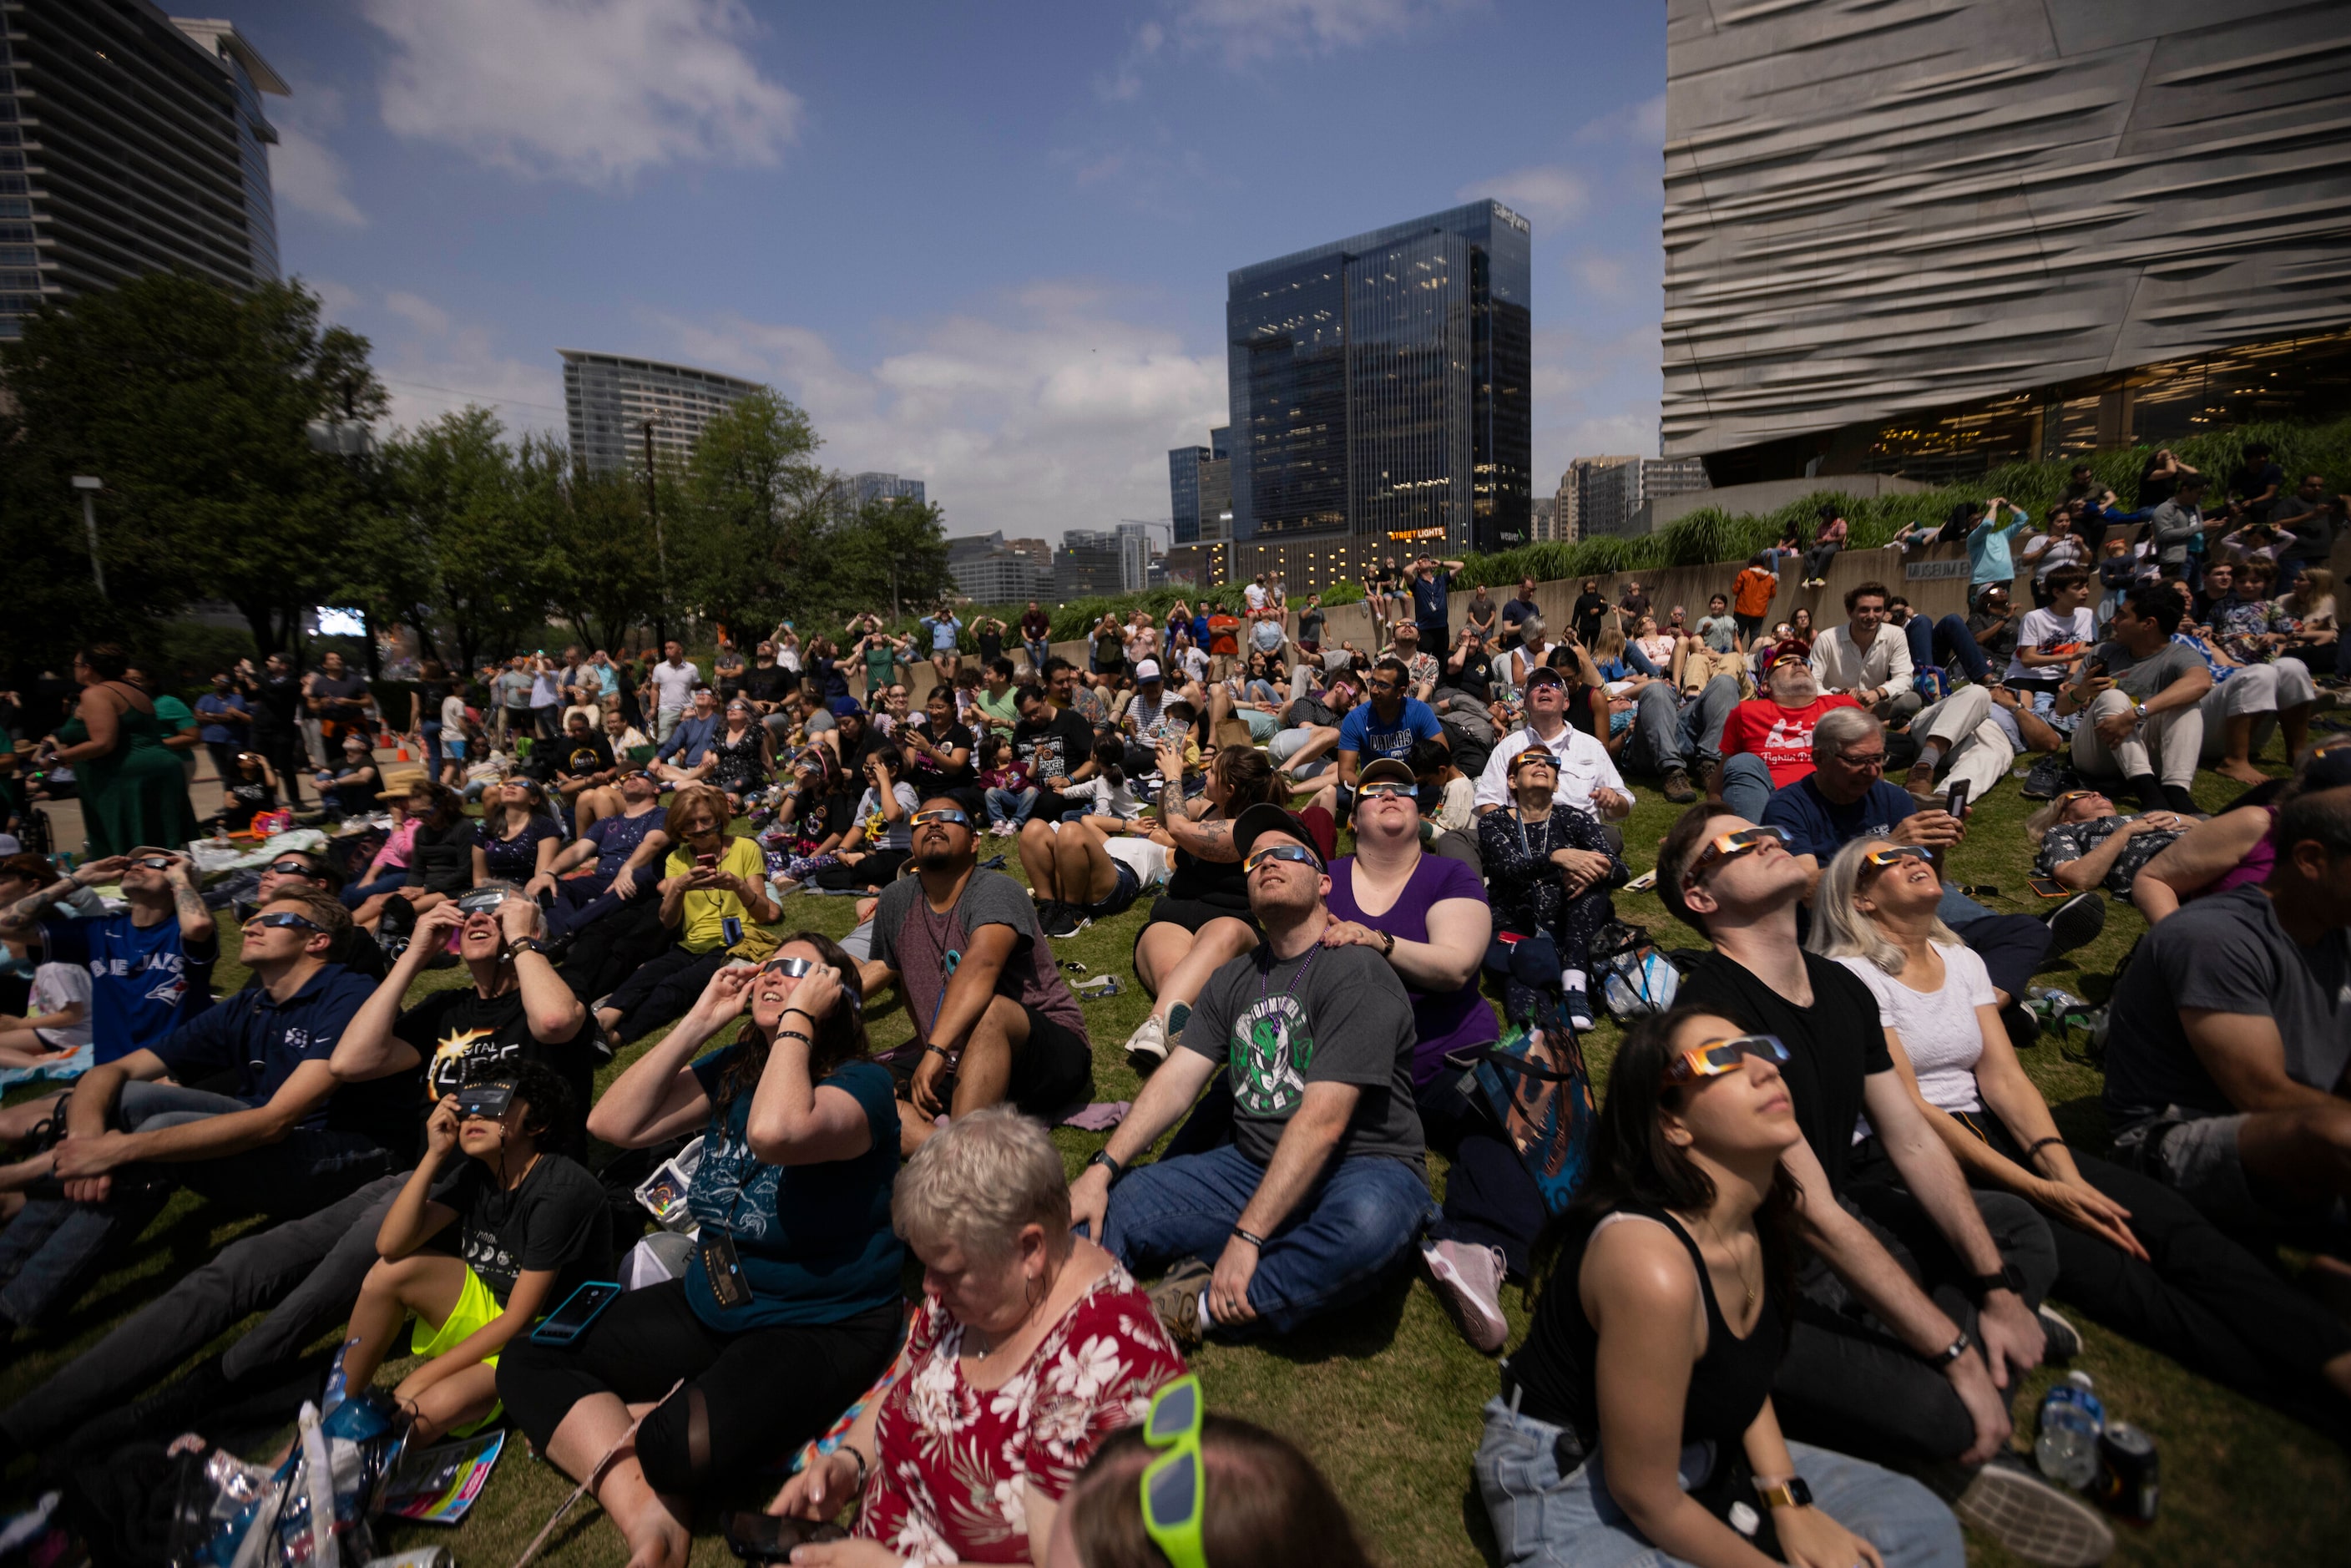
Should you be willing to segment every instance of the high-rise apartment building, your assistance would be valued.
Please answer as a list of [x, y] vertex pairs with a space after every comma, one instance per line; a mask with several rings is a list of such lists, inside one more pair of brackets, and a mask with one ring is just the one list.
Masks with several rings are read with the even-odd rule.
[[654, 462], [684, 461], [711, 420], [745, 396], [766, 390], [761, 384], [696, 368], [637, 358], [562, 349], [569, 440], [573, 457], [597, 472], [643, 465], [649, 421]]
[[1228, 325], [1233, 539], [1270, 545], [1306, 539], [1341, 549], [1352, 569], [1387, 554], [1504, 549], [1525, 541], [1531, 479], [1529, 224], [1499, 203], [1481, 201], [1238, 269], [1228, 274]]
[[865, 472], [848, 476], [841, 491], [852, 511], [872, 502], [903, 499], [920, 505], [926, 503], [925, 483], [918, 479], [908, 479], [891, 473]]
[[1647, 504], [1658, 498], [1708, 488], [1704, 464], [1688, 458], [1667, 459], [1611, 455], [1573, 459], [1561, 482], [1560, 506], [1567, 515], [1564, 538], [1571, 541], [1605, 535], [1625, 535], [1649, 532]]
[[1530, 498], [1530, 542], [1561, 542], [1558, 521], [1559, 504], [1556, 496], [1540, 496]]
[[1150, 536], [1150, 523], [1123, 519], [1118, 524], [1115, 531], [1120, 560], [1120, 592], [1139, 592], [1147, 587], [1151, 563], [1154, 558]]
[[147, 0], [0, 0], [0, 337], [11, 337], [42, 298], [115, 287], [149, 271], [182, 269], [240, 289], [281, 277], [266, 147], [278, 139], [262, 110], [262, 95], [287, 95], [287, 85], [228, 21], [172, 18]]

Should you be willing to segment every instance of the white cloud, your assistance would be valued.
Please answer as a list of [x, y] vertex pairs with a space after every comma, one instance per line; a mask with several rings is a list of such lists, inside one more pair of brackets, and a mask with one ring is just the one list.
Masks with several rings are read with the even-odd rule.
[[451, 328], [451, 319], [446, 311], [414, 294], [397, 290], [385, 295], [384, 307], [428, 336], [435, 337], [445, 336]]
[[1624, 257], [1586, 250], [1578, 254], [1569, 264], [1571, 272], [1589, 293], [1609, 300], [1622, 300], [1630, 295], [1630, 266]]
[[1666, 131], [1666, 94], [1661, 93], [1598, 116], [1579, 127], [1570, 139], [1574, 145], [1591, 145], [1622, 141], [1661, 152]]
[[1143, 63], [1157, 52], [1165, 41], [1165, 30], [1158, 23], [1146, 21], [1137, 29], [1134, 41], [1113, 74], [1097, 80], [1094, 88], [1099, 98], [1110, 102], [1131, 100], [1140, 96], [1143, 89], [1141, 68]]
[[1472, 201], [1489, 197], [1499, 199], [1541, 226], [1562, 225], [1582, 214], [1588, 202], [1589, 189], [1582, 177], [1562, 164], [1526, 167], [1462, 186], [1457, 193], [1458, 200]]
[[284, 204], [350, 228], [366, 226], [368, 219], [344, 188], [349, 171], [326, 142], [326, 132], [342, 123], [342, 98], [333, 88], [304, 85], [297, 95], [272, 108], [271, 117], [280, 139], [268, 156], [274, 197]]
[[462, 147], [485, 162], [527, 177], [563, 179], [592, 186], [623, 184], [645, 170], [679, 162], [771, 166], [795, 136], [803, 108], [798, 96], [764, 78], [746, 46], [756, 24], [741, 0], [363, 0], [362, 13], [394, 46], [380, 84], [383, 121], [396, 134]]
[[661, 319], [684, 361], [772, 382], [808, 410], [825, 443], [821, 461], [841, 470], [884, 469], [924, 479], [955, 535], [1002, 529], [1008, 536], [1057, 538], [1067, 527], [1107, 528], [1122, 517], [1165, 518], [1168, 511], [1166, 450], [1204, 441], [1207, 429], [1225, 423], [1226, 370], [1222, 358], [1187, 355], [1177, 333], [1123, 319], [1107, 292], [1085, 282], [1043, 281], [1008, 297], [989, 318], [962, 313], [900, 329], [904, 344], [868, 370], [844, 364], [825, 338], [804, 327], [726, 317]]
[[1236, 67], [1296, 53], [1325, 54], [1407, 34], [1443, 15], [1470, 8], [1482, 0], [1176, 0], [1174, 25], [1176, 36], [1189, 47], [1213, 48]]
[[491, 408], [510, 434], [536, 431], [562, 434], [566, 425], [559, 364], [550, 353], [546, 362], [527, 361], [501, 352], [494, 330], [481, 323], [462, 319], [434, 302], [409, 291], [366, 294], [330, 280], [304, 279], [307, 286], [322, 297], [329, 319], [369, 335], [372, 346], [371, 361], [390, 397], [390, 425], [409, 430], [474, 403]]

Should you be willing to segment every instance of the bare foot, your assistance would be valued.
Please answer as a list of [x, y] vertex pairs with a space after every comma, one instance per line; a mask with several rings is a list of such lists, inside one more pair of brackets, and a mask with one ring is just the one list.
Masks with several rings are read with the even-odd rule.
[[2269, 777], [2253, 767], [2249, 761], [2241, 759], [2224, 759], [2212, 769], [2227, 778], [2250, 785], [2258, 785], [2269, 782]]

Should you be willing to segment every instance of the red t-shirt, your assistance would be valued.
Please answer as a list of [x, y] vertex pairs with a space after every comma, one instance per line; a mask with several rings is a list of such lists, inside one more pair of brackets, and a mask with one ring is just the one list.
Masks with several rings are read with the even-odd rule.
[[867, 1483], [853, 1533], [880, 1542], [912, 1563], [1030, 1563], [1034, 1556], [1025, 1518], [1026, 1484], [1059, 1503], [1104, 1437], [1144, 1418], [1152, 1395], [1186, 1369], [1146, 1297], [1123, 1270], [1113, 1265], [1051, 1328], [1022, 1369], [994, 1392], [976, 1392], [959, 1370], [964, 1329], [930, 1296], [911, 1327], [901, 1375], [883, 1396], [876, 1425], [877, 1466]]
[[1750, 752], [1760, 757], [1770, 769], [1775, 788], [1783, 788], [1813, 771], [1813, 734], [1820, 716], [1836, 709], [1858, 706], [1851, 696], [1829, 693], [1803, 708], [1791, 709], [1766, 696], [1740, 703], [1725, 723], [1719, 750], [1724, 758]]
[[1227, 614], [1219, 613], [1209, 618], [1210, 640], [1208, 653], [1217, 655], [1236, 655], [1238, 652], [1237, 633], [1242, 623], [1239, 620]]

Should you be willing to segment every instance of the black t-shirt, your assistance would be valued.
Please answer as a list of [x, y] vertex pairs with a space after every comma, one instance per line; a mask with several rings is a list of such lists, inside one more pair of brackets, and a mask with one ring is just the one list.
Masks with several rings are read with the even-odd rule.
[[974, 634], [982, 665], [990, 664], [1003, 653], [1003, 633], [991, 623], [986, 630], [977, 631]]
[[757, 703], [778, 704], [795, 687], [798, 676], [779, 664], [754, 665], [744, 673], [742, 687], [743, 694]]
[[255, 730], [257, 735], [287, 735], [297, 731], [301, 693], [298, 679], [291, 674], [277, 675], [265, 674], [246, 683], [244, 691], [255, 706]]
[[1091, 755], [1094, 738], [1092, 727], [1073, 710], [1060, 710], [1040, 726], [1023, 721], [1014, 727], [1012, 737], [1017, 758], [1028, 766], [1030, 780], [1042, 788], [1054, 788], [1061, 779], [1083, 765]]
[[1464, 656], [1459, 670], [1446, 670], [1438, 685], [1450, 686], [1481, 701], [1489, 700], [1490, 688], [1492, 660], [1483, 650], [1477, 650]]
[[470, 984], [434, 993], [403, 1012], [394, 1026], [394, 1035], [417, 1051], [425, 1063], [425, 1094], [431, 1102], [458, 1090], [470, 1071], [476, 1077], [500, 1064], [538, 1061], [554, 1071], [573, 1092], [575, 1115], [585, 1117], [592, 1097], [592, 1053], [580, 1038], [556, 1046], [543, 1043], [531, 1034], [520, 988], [485, 999]]
[[933, 734], [926, 724], [918, 733], [926, 735], [942, 753], [962, 748], [967, 753], [965, 765], [958, 768], [941, 768], [909, 745], [901, 747], [907, 759], [911, 781], [920, 794], [965, 789], [977, 783], [977, 772], [971, 754], [976, 743], [970, 729], [958, 723], [952, 723], [943, 731]]
[[340, 678], [329, 677], [322, 673], [315, 675], [309, 695], [324, 702], [319, 716], [329, 722], [350, 723], [358, 721], [362, 715], [358, 698], [369, 690], [369, 683], [364, 675], [350, 673]]
[[1719, 953], [1708, 954], [1682, 983], [1676, 1005], [1696, 1007], [1725, 1018], [1747, 1030], [1778, 1035], [1792, 1058], [1782, 1069], [1800, 1127], [1827, 1175], [1833, 1194], [1844, 1186], [1855, 1127], [1862, 1112], [1865, 1078], [1893, 1067], [1876, 1000], [1862, 981], [1836, 962], [1809, 952], [1802, 955], [1814, 1001], [1806, 1009], [1786, 1000], [1743, 967]]
[[592, 733], [585, 737], [566, 737], [559, 745], [556, 769], [559, 775], [576, 778], [610, 770], [616, 765], [608, 738], [604, 735]]
[[412, 873], [426, 891], [452, 894], [472, 885], [473, 872], [471, 853], [479, 838], [475, 820], [461, 816], [438, 830], [428, 821], [419, 825], [411, 852]]
[[1585, 592], [1574, 601], [1572, 612], [1575, 632], [1579, 640], [1588, 644], [1596, 640], [1602, 619], [1608, 607], [1605, 599], [1596, 592]]
[[614, 1277], [611, 1211], [599, 1181], [576, 1161], [559, 1154], [544, 1154], [512, 1192], [501, 1187], [492, 1168], [469, 1156], [452, 1180], [435, 1190], [434, 1198], [458, 1213], [444, 1239], [504, 1306], [521, 1271], [554, 1270], [558, 1277], [544, 1306], [552, 1312], [583, 1281]]

